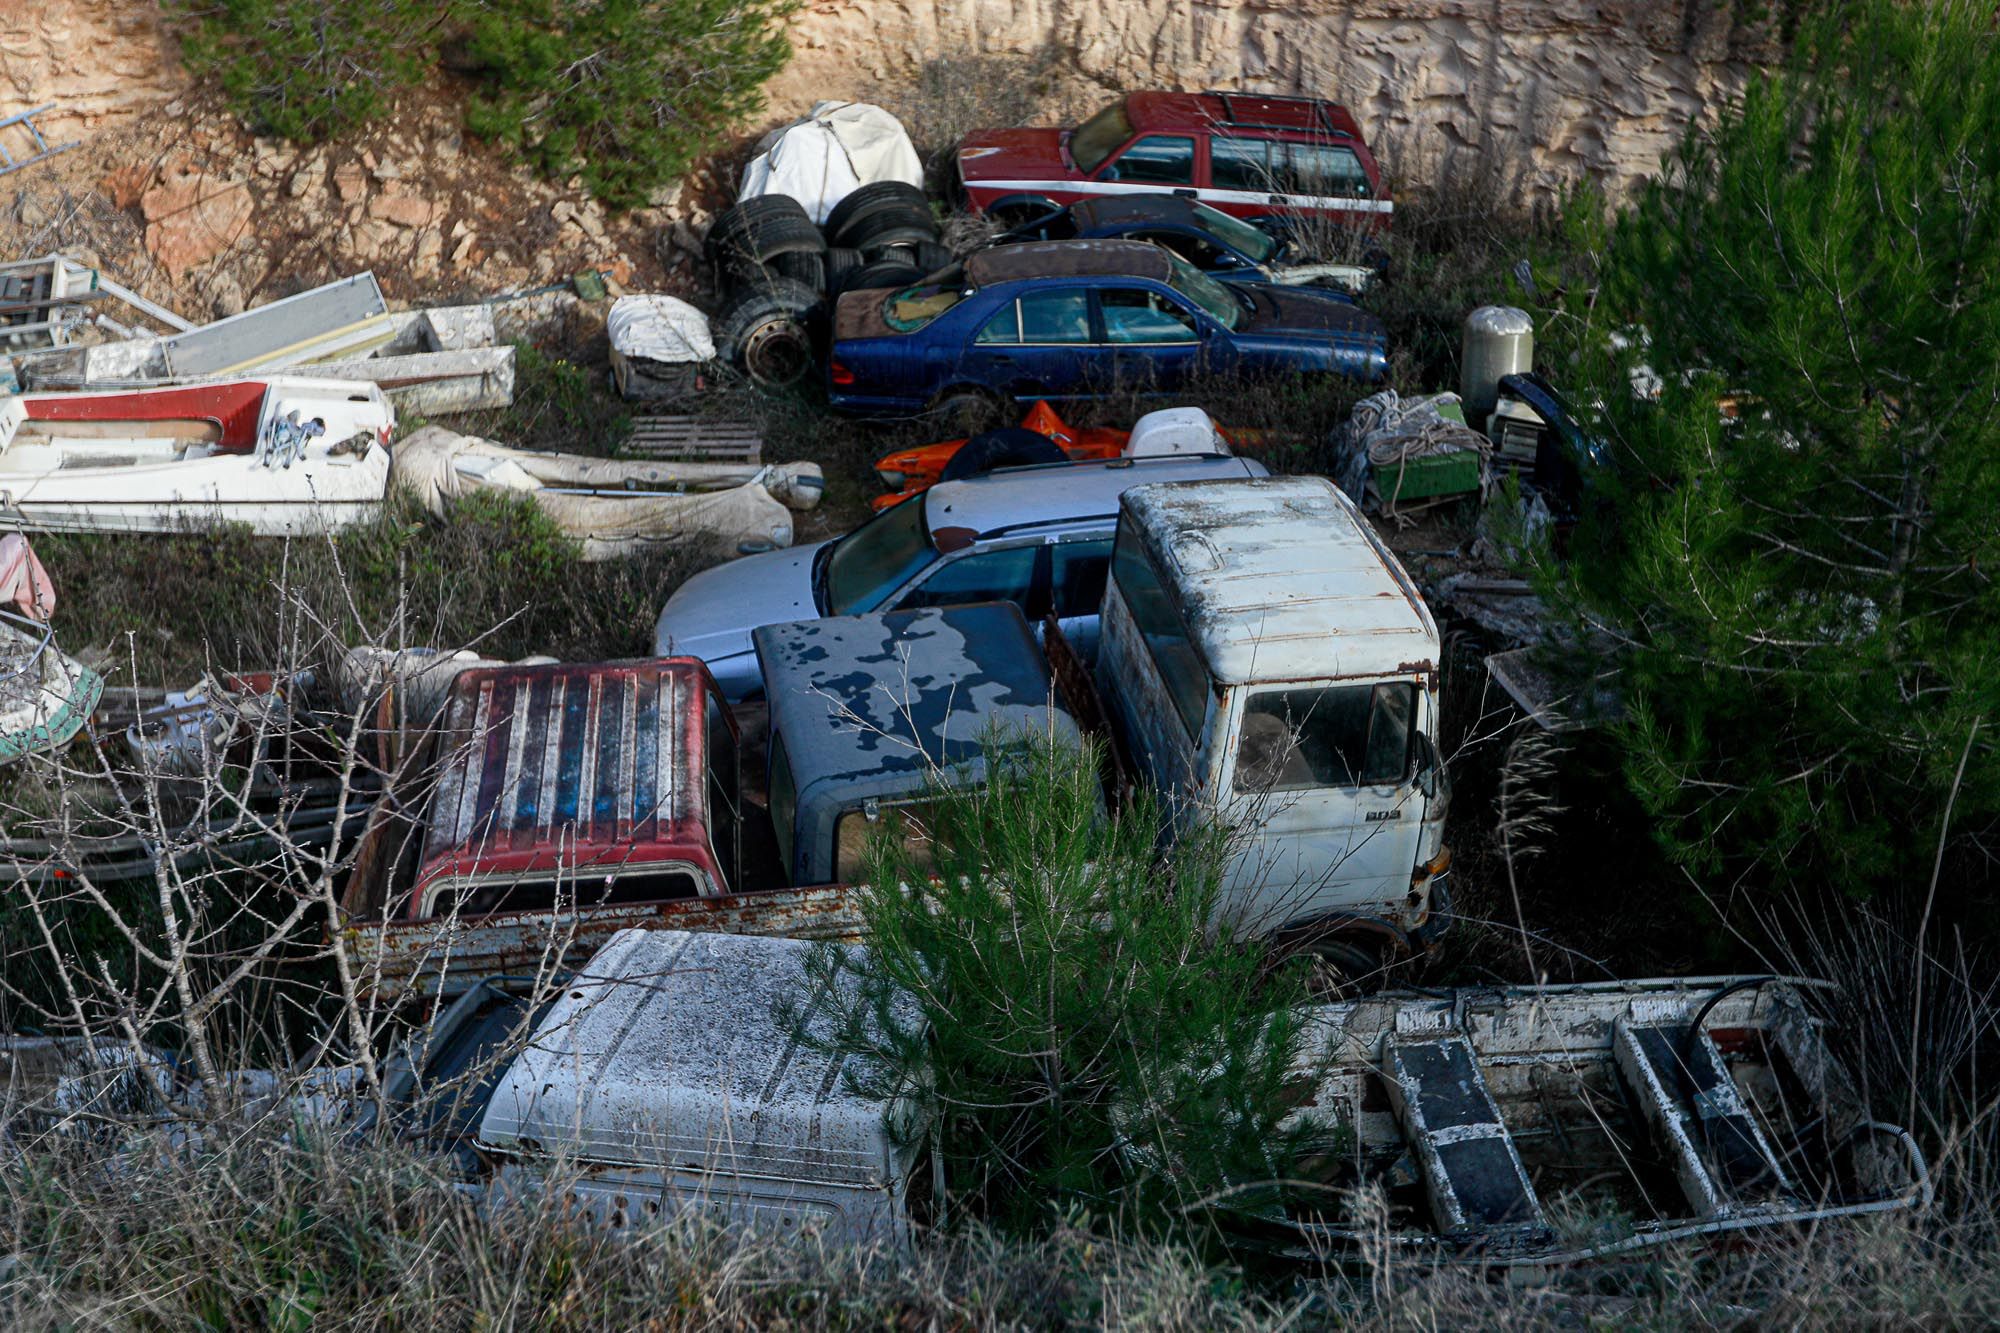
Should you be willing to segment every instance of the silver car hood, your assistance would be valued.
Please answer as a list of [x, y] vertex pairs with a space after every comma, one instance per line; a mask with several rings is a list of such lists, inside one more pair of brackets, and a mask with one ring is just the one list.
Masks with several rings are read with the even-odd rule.
[[752, 651], [751, 631], [766, 624], [817, 618], [820, 614], [813, 601], [812, 572], [817, 553], [829, 543], [825, 541], [736, 559], [692, 576], [669, 597], [656, 623], [655, 654], [696, 656], [710, 663]]

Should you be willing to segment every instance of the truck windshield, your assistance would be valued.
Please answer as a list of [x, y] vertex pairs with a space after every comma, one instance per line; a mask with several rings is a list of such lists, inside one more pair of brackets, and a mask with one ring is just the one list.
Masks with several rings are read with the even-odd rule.
[[1202, 273], [1171, 252], [1166, 252], [1172, 267], [1169, 283], [1174, 289], [1195, 302], [1212, 317], [1228, 329], [1236, 330], [1244, 318], [1245, 307], [1231, 289]]
[[1070, 153], [1079, 168], [1086, 172], [1093, 172], [1119, 147], [1132, 137], [1133, 131], [1121, 100], [1106, 107], [1078, 126], [1070, 141]]
[[1193, 211], [1202, 228], [1254, 262], [1261, 264], [1269, 261], [1277, 251], [1277, 243], [1266, 233], [1252, 225], [1206, 205], [1197, 203]]
[[930, 540], [925, 517], [925, 494], [916, 495], [889, 509], [829, 547], [822, 583], [824, 615], [847, 615], [871, 611], [938, 555]]
[[1233, 782], [1237, 791], [1263, 792], [1400, 783], [1409, 775], [1416, 701], [1415, 686], [1400, 681], [1367, 685], [1263, 691], [1250, 697], [1245, 707]]
[[907, 869], [927, 871], [933, 861], [927, 824], [931, 818], [928, 802], [915, 802], [908, 805], [878, 808], [872, 815], [864, 808], [849, 809], [836, 822], [835, 881], [846, 884], [859, 883], [866, 872], [879, 868], [872, 865], [875, 835], [900, 842], [903, 854], [908, 858]]

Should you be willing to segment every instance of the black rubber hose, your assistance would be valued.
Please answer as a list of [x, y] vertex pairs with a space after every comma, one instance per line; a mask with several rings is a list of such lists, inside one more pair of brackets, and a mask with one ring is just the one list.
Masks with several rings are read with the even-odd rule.
[[1778, 979], [1774, 974], [1738, 979], [1719, 989], [1710, 996], [1695, 1013], [1683, 1042], [1681, 1055], [1684, 1069], [1691, 1070], [1694, 1050], [1704, 1019], [1722, 1000], [1737, 992], [1759, 988]]

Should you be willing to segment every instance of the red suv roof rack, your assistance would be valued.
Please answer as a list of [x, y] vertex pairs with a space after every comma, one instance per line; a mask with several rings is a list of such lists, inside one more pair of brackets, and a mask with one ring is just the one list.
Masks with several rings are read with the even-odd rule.
[[[1204, 95], [1216, 98], [1221, 105], [1221, 122], [1234, 127], [1296, 132], [1320, 129], [1335, 137], [1349, 139], [1354, 137], [1349, 130], [1335, 122], [1324, 99], [1298, 95], [1267, 93], [1228, 92], [1220, 90], [1207, 90]], [[1254, 112], [1241, 112], [1235, 103], [1240, 100], [1294, 104], [1312, 108], [1315, 125], [1280, 124], [1273, 121], [1256, 119]]]

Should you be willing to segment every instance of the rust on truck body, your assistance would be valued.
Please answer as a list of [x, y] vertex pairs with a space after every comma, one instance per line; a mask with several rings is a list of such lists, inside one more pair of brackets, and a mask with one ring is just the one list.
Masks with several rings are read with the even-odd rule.
[[[827, 886], [735, 893], [714, 844], [715, 793], [737, 810], [737, 726], [700, 661], [683, 658], [633, 662], [507, 667], [464, 672], [456, 682], [443, 724], [422, 741], [421, 781], [376, 804], [343, 903], [343, 943], [362, 988], [381, 1002], [464, 991], [486, 976], [559, 974], [578, 966], [619, 930], [635, 926], [816, 939], [858, 939], [860, 911], [849, 889]], [[709, 769], [728, 750], [727, 777]]]
[[551, 975], [577, 967], [619, 931], [631, 927], [844, 941], [858, 940], [862, 932], [861, 909], [853, 889], [830, 885], [597, 908], [580, 913], [518, 912], [417, 921], [355, 923], [347, 931], [347, 946], [356, 972], [375, 996], [388, 1001], [415, 995], [458, 994], [490, 976]]

